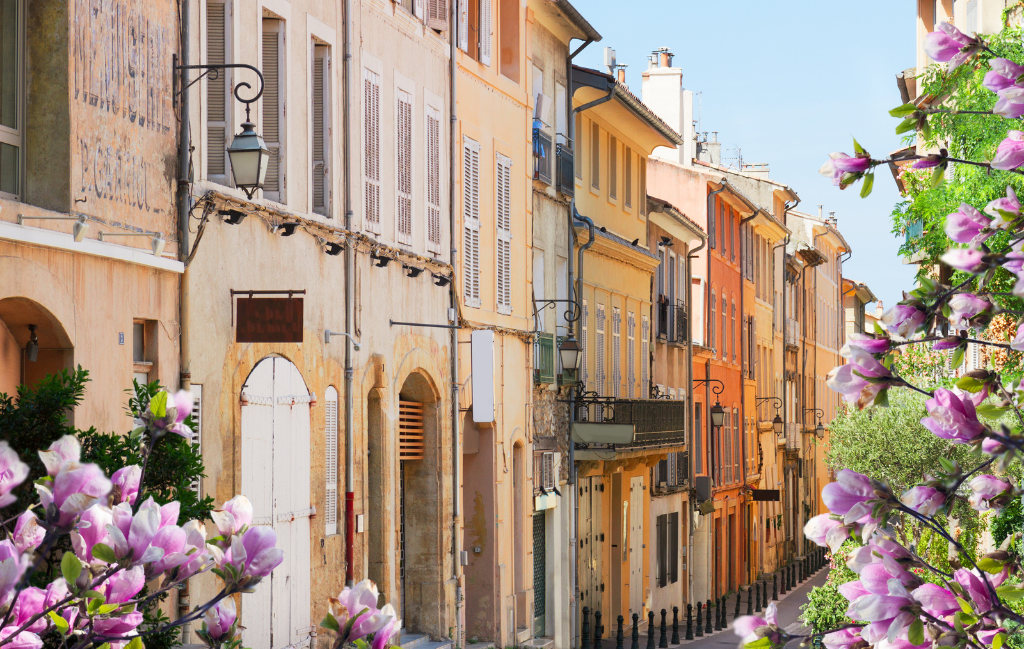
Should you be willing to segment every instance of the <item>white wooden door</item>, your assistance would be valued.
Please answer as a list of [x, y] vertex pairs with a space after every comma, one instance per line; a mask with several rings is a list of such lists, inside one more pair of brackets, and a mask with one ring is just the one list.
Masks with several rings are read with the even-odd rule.
[[603, 605], [604, 594], [601, 588], [604, 582], [603, 571], [604, 538], [603, 513], [604, 480], [600, 477], [593, 477], [591, 481], [591, 542], [591, 582], [593, 586], [592, 609], [603, 613], [603, 623], [607, 629], [609, 620], [608, 612]]
[[585, 606], [592, 608], [591, 595], [592, 591], [591, 574], [592, 525], [590, 503], [590, 478], [580, 478], [577, 485], [579, 492], [579, 511], [578, 515], [579, 525], [579, 561], [577, 565], [581, 566], [579, 587], [580, 591], [581, 609]]
[[243, 603], [244, 644], [252, 649], [281, 649], [287, 646], [309, 646], [310, 582], [310, 517], [312, 513], [309, 477], [310, 453], [310, 396], [298, 369], [287, 359], [272, 357], [257, 364], [243, 389], [249, 404], [242, 407], [242, 490], [253, 503], [255, 525], [272, 525], [277, 535], [277, 544], [285, 553], [284, 562], [257, 586], [256, 592]]
[[630, 590], [629, 588], [630, 618], [634, 612], [643, 617], [643, 604], [644, 600], [643, 587], [643, 515], [645, 495], [644, 477], [632, 477], [630, 483], [629, 526], [629, 552]]

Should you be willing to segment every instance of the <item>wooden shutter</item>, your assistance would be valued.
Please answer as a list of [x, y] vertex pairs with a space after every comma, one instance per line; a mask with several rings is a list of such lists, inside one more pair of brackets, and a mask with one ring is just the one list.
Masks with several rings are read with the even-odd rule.
[[633, 196], [632, 167], [633, 157], [632, 152], [630, 147], [626, 146], [624, 150], [623, 160], [624, 164], [623, 185], [623, 196], [624, 206], [628, 207], [632, 207]]
[[663, 587], [667, 585], [667, 519], [667, 515], [661, 515], [656, 518], [657, 536], [657, 581], [658, 587]]
[[735, 300], [731, 306], [730, 344], [732, 356], [732, 360], [735, 364], [737, 360], [736, 328], [737, 326], [736, 318], [737, 320], [737, 310]]
[[427, 0], [427, 10], [426, 23], [429, 28], [441, 31], [447, 31], [448, 27], [448, 15], [449, 11], [448, 4], [448, 0]]
[[426, 192], [427, 218], [427, 250], [433, 252], [441, 254], [441, 151], [440, 136], [441, 124], [440, 111], [432, 107], [428, 107], [426, 113], [426, 169], [427, 173]]
[[480, 12], [479, 21], [479, 44], [480, 62], [488, 66], [491, 64], [492, 44], [492, 0], [479, 0], [479, 8]]
[[600, 126], [595, 122], [591, 122], [590, 152], [591, 156], [591, 183], [593, 188], [600, 189], [600, 157], [599, 153], [600, 147]]
[[330, 535], [337, 534], [337, 516], [338, 504], [337, 491], [338, 457], [338, 392], [333, 386], [329, 386], [325, 392], [325, 511], [325, 534]]
[[281, 58], [282, 21], [265, 17], [262, 21], [262, 58], [264, 81], [264, 92], [262, 97], [263, 115], [263, 138], [270, 153], [264, 185], [264, 198], [283, 203], [284, 169], [282, 150], [283, 132], [283, 86]]
[[595, 353], [596, 375], [596, 380], [595, 391], [598, 396], [604, 396], [605, 392], [606, 369], [605, 364], [605, 306], [598, 303], [596, 315], [596, 348]]
[[511, 169], [512, 163], [511, 159], [501, 154], [496, 154], [496, 210], [495, 214], [496, 230], [496, 237], [497, 313], [508, 315], [512, 315], [511, 292], [511, 284], [512, 280], [511, 267]]
[[708, 241], [711, 249], [717, 248], [716, 229], [716, 205], [719, 199], [717, 198], [710, 198], [708, 199], [712, 202], [711, 209], [708, 210]]
[[330, 78], [329, 49], [325, 46], [315, 44], [314, 49], [312, 76], [312, 141], [311, 154], [313, 211], [324, 216], [330, 216], [329, 201], [329, 175], [328, 162], [330, 154], [329, 139], [330, 130], [329, 83]]
[[481, 304], [480, 289], [480, 242], [479, 197], [479, 166], [480, 144], [466, 137], [464, 142], [463, 161], [463, 188], [464, 206], [463, 215], [464, 227], [463, 260], [464, 283], [463, 290], [465, 305], [479, 308]]
[[587, 300], [583, 298], [582, 303], [581, 334], [581, 379], [583, 386], [583, 390], [586, 391], [586, 387], [588, 376], [588, 322], [589, 310]]
[[617, 307], [613, 307], [612, 312], [612, 379], [613, 383], [612, 395], [617, 398], [621, 396], [621, 310]]
[[541, 485], [548, 490], [554, 489], [555, 485], [554, 470], [554, 452], [542, 452], [541, 465], [542, 470], [541, 479]]
[[395, 121], [396, 125], [396, 225], [397, 241], [403, 244], [412, 245], [412, 96], [408, 93], [399, 89], [397, 93]]
[[641, 377], [639, 398], [646, 399], [650, 397], [649, 376], [649, 352], [650, 324], [648, 315], [642, 315], [641, 340], [641, 357], [640, 361], [641, 371]]
[[638, 166], [639, 178], [638, 182], [639, 198], [639, 203], [638, 207], [640, 215], [646, 215], [647, 213], [646, 175], [646, 167], [647, 159], [642, 155], [638, 155]]
[[679, 533], [680, 529], [679, 520], [679, 512], [668, 514], [668, 553], [668, 577], [670, 583], [676, 583], [679, 578]]
[[634, 312], [631, 311], [627, 313], [627, 388], [628, 398], [633, 399], [635, 395], [635, 371], [636, 325]]
[[[193, 433], [191, 441], [193, 445], [197, 446], [200, 456], [202, 455], [202, 441], [203, 425], [202, 402], [202, 390], [203, 386], [200, 384], [192, 384], [190, 387], [193, 400], [193, 409], [191, 414], [193, 421]], [[201, 498], [201, 478], [196, 478], [192, 483], [191, 487]]]
[[458, 4], [459, 10], [459, 49], [465, 52], [469, 52], [469, 1], [463, 0]]
[[376, 234], [380, 234], [380, 76], [369, 70], [364, 70], [364, 173], [365, 213], [366, 229]]
[[[206, 133], [207, 137], [206, 154], [207, 160], [206, 175], [209, 180], [223, 184], [228, 183], [228, 172], [226, 151], [228, 130], [227, 113], [230, 84], [229, 70], [221, 70], [217, 79], [207, 78]], [[213, 66], [227, 63], [227, 4], [223, 3], [208, 2], [206, 6], [206, 61]]]
[[399, 405], [399, 460], [423, 460], [425, 451], [424, 434], [424, 407], [422, 403], [400, 400]]
[[609, 196], [613, 198], [617, 197], [617, 156], [618, 144], [617, 139], [609, 134]]

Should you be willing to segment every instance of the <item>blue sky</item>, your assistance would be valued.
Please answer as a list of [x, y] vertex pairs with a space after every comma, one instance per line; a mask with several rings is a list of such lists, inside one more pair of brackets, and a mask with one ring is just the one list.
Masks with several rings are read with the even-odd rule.
[[831, 0], [785, 0], [779, 3], [748, 0], [644, 0], [627, 3], [611, 0], [575, 0], [574, 5], [603, 36], [603, 41], [591, 45], [576, 59], [581, 65], [603, 69], [603, 46], [615, 48], [619, 64], [627, 64], [627, 83], [639, 96], [648, 53], [665, 45], [676, 55], [673, 64], [683, 70], [683, 86], [701, 94], [702, 131], [718, 131], [724, 156], [735, 155], [739, 146], [745, 163], [764, 162], [771, 164], [771, 178], [794, 188], [802, 199], [799, 210], [817, 214], [818, 203], [837, 214], [840, 230], [854, 251], [844, 268], [844, 276], [866, 283], [888, 308], [901, 298], [901, 291], [911, 289], [915, 267], [903, 265], [897, 254], [900, 242], [891, 232], [890, 212], [901, 199], [889, 171], [880, 169], [870, 198], [859, 199], [859, 187], [841, 191], [816, 172], [832, 150], [852, 153], [852, 136], [877, 158], [901, 147], [893, 130], [898, 122], [886, 113], [901, 102], [894, 75], [915, 64], [915, 3], [907, 1], [867, 0], [853, 4]]

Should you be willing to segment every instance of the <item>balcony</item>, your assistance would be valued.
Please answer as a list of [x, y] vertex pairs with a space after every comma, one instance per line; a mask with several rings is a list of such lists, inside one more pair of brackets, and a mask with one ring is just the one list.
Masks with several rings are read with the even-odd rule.
[[551, 170], [553, 149], [551, 136], [546, 133], [539, 127], [534, 127], [533, 132], [534, 172], [533, 178], [550, 185], [552, 181], [552, 174]]
[[924, 251], [914, 248], [920, 248], [916, 245], [925, 232], [923, 220], [916, 220], [906, 225], [904, 247], [908, 250], [904, 253], [903, 264], [913, 264], [918, 263], [927, 257]]
[[657, 309], [658, 338], [671, 343], [683, 345], [688, 343], [687, 311], [684, 305], [673, 306], [666, 302], [658, 302]]
[[675, 312], [674, 325], [674, 338], [670, 341], [679, 344], [688, 344], [688, 316], [684, 306], [673, 307]]
[[534, 380], [536, 384], [550, 384], [555, 382], [556, 364], [555, 343], [553, 334], [540, 332], [537, 337], [534, 343]]
[[[588, 396], [576, 403], [576, 421], [583, 423], [595, 423], [633, 425], [633, 442], [606, 445], [620, 450], [686, 444], [686, 402], [659, 399], [631, 400], [602, 397]], [[588, 445], [577, 442], [577, 448], [588, 448]]]
[[800, 323], [792, 318], [786, 318], [785, 325], [785, 342], [787, 346], [799, 346], [800, 338]]
[[571, 198], [574, 194], [574, 153], [570, 142], [563, 143], [559, 143], [556, 148], [557, 190], [562, 194]]

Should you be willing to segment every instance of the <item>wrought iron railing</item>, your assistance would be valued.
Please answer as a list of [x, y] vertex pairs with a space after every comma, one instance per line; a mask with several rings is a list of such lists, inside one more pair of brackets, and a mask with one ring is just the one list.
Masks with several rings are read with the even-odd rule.
[[534, 343], [534, 379], [537, 384], [547, 384], [554, 383], [556, 366], [554, 336], [553, 334], [540, 332], [537, 337]]
[[572, 197], [574, 194], [574, 155], [571, 142], [557, 144], [556, 150], [557, 186], [558, 191], [566, 196]]
[[620, 424], [632, 424], [634, 428], [634, 442], [618, 446], [632, 448], [673, 444], [684, 444], [686, 440], [686, 405], [684, 401], [677, 401], [657, 399], [633, 400], [591, 396], [585, 396], [575, 403], [576, 412], [575, 421], [586, 422]]
[[680, 305], [674, 307], [674, 332], [673, 342], [686, 344], [688, 341], [688, 316], [685, 307]]
[[553, 149], [551, 136], [543, 131], [541, 128], [535, 127], [533, 131], [534, 171], [534, 179], [539, 180], [548, 184], [552, 183], [552, 175], [551, 170]]

